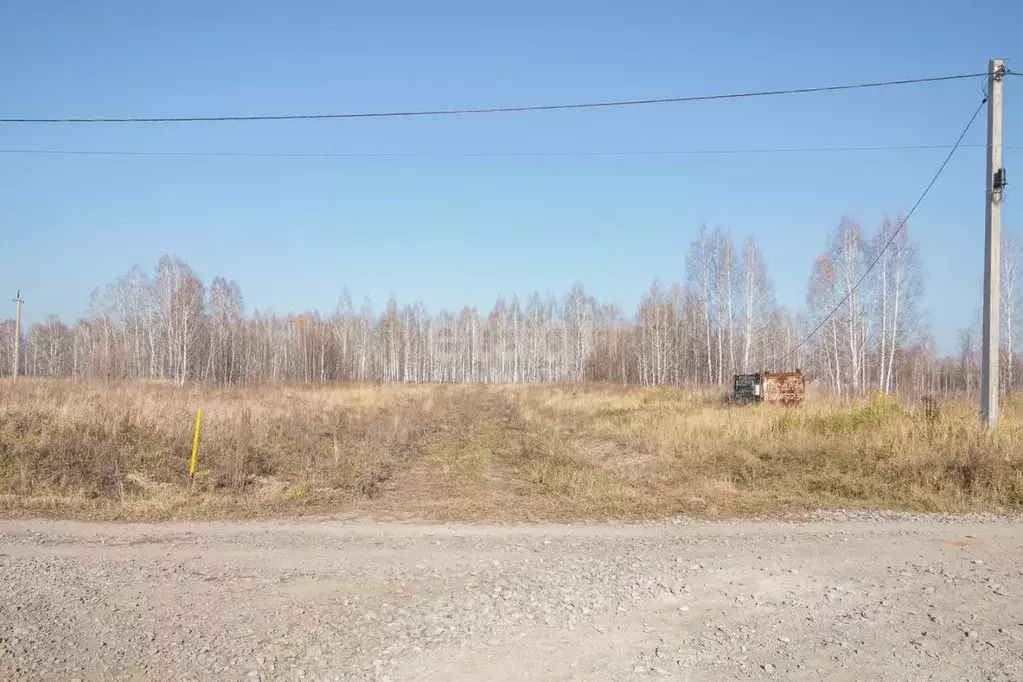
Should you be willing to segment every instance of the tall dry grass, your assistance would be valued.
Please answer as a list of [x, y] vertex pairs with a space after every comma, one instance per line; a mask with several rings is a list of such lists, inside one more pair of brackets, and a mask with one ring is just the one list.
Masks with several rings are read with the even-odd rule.
[[[125, 518], [237, 517], [306, 513], [454, 520], [644, 519], [686, 514], [710, 516], [768, 514], [838, 506], [940, 511], [1009, 510], [1023, 508], [1023, 403], [1006, 403], [1000, 428], [991, 434], [978, 427], [975, 406], [957, 403], [907, 406], [882, 396], [846, 404], [812, 396], [802, 408], [725, 406], [718, 393], [602, 386], [324, 386], [282, 385], [226, 389], [180, 388], [158, 383], [90, 385], [44, 380], [0, 384], [0, 513]], [[204, 424], [195, 479], [187, 475], [196, 408], [202, 407]]]

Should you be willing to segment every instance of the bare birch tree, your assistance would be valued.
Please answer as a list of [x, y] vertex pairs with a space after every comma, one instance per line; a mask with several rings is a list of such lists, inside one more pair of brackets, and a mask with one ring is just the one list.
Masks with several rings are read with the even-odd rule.
[[1023, 249], [1011, 232], [1002, 232], [1000, 292], [1000, 312], [1002, 336], [1002, 358], [1000, 365], [1002, 372], [1002, 390], [1007, 393], [1014, 391], [1017, 378], [1015, 371], [1018, 353], [1015, 346], [1014, 331], [1018, 326], [1017, 322], [1023, 305], [1023, 292], [1020, 288], [1020, 280], [1023, 275]]

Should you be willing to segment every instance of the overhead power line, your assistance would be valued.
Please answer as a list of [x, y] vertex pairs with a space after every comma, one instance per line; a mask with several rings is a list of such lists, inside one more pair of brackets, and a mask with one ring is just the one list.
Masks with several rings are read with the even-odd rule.
[[[949, 149], [950, 145], [891, 145], [887, 146], [852, 146], [785, 148], [696, 149], [684, 150], [602, 151], [535, 151], [513, 152], [310, 152], [182, 151], [30, 149], [0, 149], [0, 154], [7, 155], [95, 156], [130, 157], [223, 157], [314, 158], [549, 158], [626, 157], [660, 157], [714, 155], [740, 155], [911, 151]], [[959, 147], [985, 148], [983, 144], [966, 144]], [[1023, 150], [1023, 146], [1004, 146], [1005, 150]]]
[[712, 95], [704, 95], [578, 103], [521, 106], [368, 112], [280, 115], [196, 116], [65, 118], [1, 118], [0, 123], [16, 124], [127, 123], [169, 123], [279, 121], [441, 116], [511, 113], [620, 107], [735, 99], [830, 92], [887, 87], [968, 79], [988, 75], [982, 72], [954, 75], [864, 83], [744, 92]]
[[789, 353], [787, 357], [791, 357], [815, 335], [827, 322], [851, 297], [859, 288], [886, 251], [931, 190], [965, 137], [987, 100], [985, 97], [973, 113], [968, 122], [942, 163], [912, 207], [853, 286], [839, 302], [828, 313], [807, 336], [802, 339]]

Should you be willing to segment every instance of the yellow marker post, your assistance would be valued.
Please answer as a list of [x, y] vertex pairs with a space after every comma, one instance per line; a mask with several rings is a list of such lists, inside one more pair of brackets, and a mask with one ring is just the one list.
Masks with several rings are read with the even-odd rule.
[[201, 423], [201, 417], [202, 413], [200, 408], [197, 412], [194, 434], [190, 465], [189, 474], [191, 478], [194, 478], [196, 467], [197, 452], [198, 448]]

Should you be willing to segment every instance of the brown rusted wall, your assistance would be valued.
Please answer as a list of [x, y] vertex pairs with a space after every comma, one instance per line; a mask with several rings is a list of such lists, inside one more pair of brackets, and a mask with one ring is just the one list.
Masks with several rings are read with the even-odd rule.
[[803, 402], [805, 391], [805, 382], [803, 374], [798, 372], [780, 372], [776, 373], [761, 373], [762, 394], [761, 400], [766, 403], [790, 405], [797, 405]]

